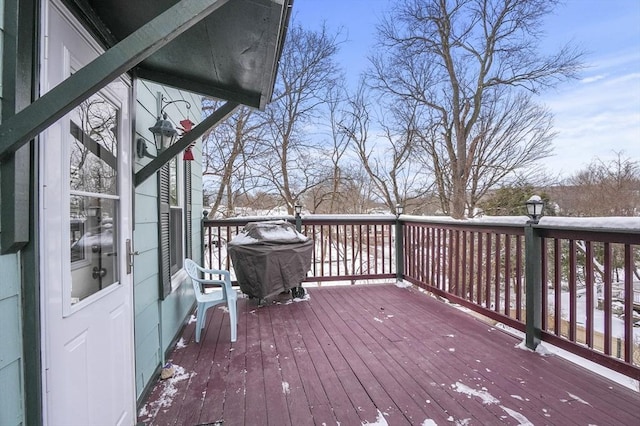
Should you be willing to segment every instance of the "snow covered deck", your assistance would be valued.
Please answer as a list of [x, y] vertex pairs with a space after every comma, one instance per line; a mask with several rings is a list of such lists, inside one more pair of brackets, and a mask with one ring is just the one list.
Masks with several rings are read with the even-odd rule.
[[188, 325], [170, 357], [175, 369], [173, 378], [158, 382], [139, 411], [140, 423], [157, 425], [350, 425], [373, 424], [378, 425], [601, 424], [640, 424], [640, 394], [556, 356], [546, 356], [518, 348], [520, 340], [451, 305], [412, 288], [400, 288], [392, 285], [308, 288], [308, 300], [293, 302], [283, 295], [280, 302], [257, 308], [255, 300], [239, 299], [238, 342], [230, 344], [228, 316], [222, 308], [211, 310], [200, 345], [194, 342], [194, 321]]

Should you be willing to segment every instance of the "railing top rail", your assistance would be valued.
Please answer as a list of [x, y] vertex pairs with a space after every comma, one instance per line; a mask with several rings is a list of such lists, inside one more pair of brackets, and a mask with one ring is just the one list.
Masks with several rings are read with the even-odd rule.
[[[377, 215], [363, 214], [326, 215], [323, 214], [309, 214], [300, 216], [306, 225], [336, 223], [391, 223], [395, 221], [396, 217], [390, 214], [381, 214]], [[255, 221], [278, 220], [295, 221], [295, 217], [290, 215], [282, 216], [264, 216], [242, 217], [237, 217], [225, 219], [204, 219], [204, 224], [217, 225], [243, 225], [249, 222]]]
[[260, 221], [268, 221], [278, 220], [293, 221], [295, 217], [291, 216], [284, 215], [280, 216], [245, 216], [228, 218], [220, 219], [211, 219], [207, 218], [203, 219], [204, 225], [216, 225], [229, 226], [244, 225], [249, 222]]
[[609, 243], [640, 244], [640, 218], [634, 217], [600, 217], [596, 218], [566, 217], [543, 217], [538, 224], [533, 225], [540, 236], [546, 238], [551, 238], [575, 240], [595, 241]]
[[528, 220], [527, 216], [508, 216], [488, 217], [469, 219], [454, 219], [449, 217], [435, 216], [423, 216], [401, 215], [399, 221], [410, 224], [412, 223], [428, 225], [437, 225], [438, 227], [463, 230], [470, 230], [482, 232], [500, 232], [518, 234], [522, 234], [525, 226]]
[[302, 218], [305, 224], [336, 223], [393, 223], [396, 219], [396, 215], [386, 214], [356, 214], [334, 215], [314, 214], [312, 215], [303, 215]]
[[515, 227], [522, 227], [528, 222], [529, 218], [525, 216], [497, 216], [468, 219], [455, 219], [450, 217], [440, 216], [425, 216], [401, 215], [399, 219], [409, 222], [419, 222], [459, 226], [492, 226]]
[[626, 240], [630, 240], [634, 243], [640, 244], [640, 217], [543, 217], [538, 224], [532, 225], [538, 230], [544, 232], [545, 236], [553, 236], [558, 233], [593, 233], [614, 235], [618, 235], [622, 237]]

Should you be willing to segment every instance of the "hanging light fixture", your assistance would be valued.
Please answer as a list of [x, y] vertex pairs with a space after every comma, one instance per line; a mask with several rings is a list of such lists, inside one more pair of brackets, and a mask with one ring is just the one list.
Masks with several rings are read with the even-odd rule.
[[[180, 125], [179, 129], [174, 128], [173, 124], [169, 119], [165, 109], [171, 104], [181, 102], [185, 102], [188, 112], [192, 106], [188, 101], [181, 99], [166, 102], [164, 96], [159, 93], [157, 98], [159, 111], [159, 115], [154, 126], [149, 127], [149, 131], [153, 134], [154, 142], [157, 154], [165, 150], [175, 142], [178, 135], [178, 130], [182, 131], [181, 136], [185, 133], [191, 130], [194, 124], [189, 118], [179, 121]], [[139, 158], [147, 157], [152, 158], [156, 157], [148, 152], [145, 139], [139, 138], [137, 142], [136, 150]], [[185, 160], [193, 159], [193, 154], [185, 152]]]
[[168, 116], [166, 112], [162, 114], [162, 118], [158, 117], [155, 125], [149, 128], [154, 137], [154, 142], [157, 150], [160, 152], [169, 147], [174, 141], [177, 135], [177, 130], [173, 127], [172, 123], [168, 120]]

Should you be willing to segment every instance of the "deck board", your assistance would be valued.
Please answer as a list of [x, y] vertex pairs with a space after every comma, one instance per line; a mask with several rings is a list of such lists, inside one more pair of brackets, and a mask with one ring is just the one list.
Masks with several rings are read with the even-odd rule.
[[201, 425], [217, 423], [227, 425], [357, 425], [376, 422], [381, 414], [389, 425], [453, 424], [485, 425], [546, 424], [640, 424], [640, 394], [556, 356], [544, 356], [517, 348], [520, 340], [458, 308], [412, 288], [401, 288], [391, 285], [310, 287], [308, 300], [293, 303], [286, 297], [259, 308], [254, 300], [239, 298], [238, 341], [230, 344], [228, 314], [218, 308], [211, 310], [200, 344], [194, 342], [194, 323], [187, 324], [183, 332], [184, 345], [173, 350], [170, 361], [184, 371], [179, 380], [158, 381], [140, 410], [139, 422], [151, 425]]

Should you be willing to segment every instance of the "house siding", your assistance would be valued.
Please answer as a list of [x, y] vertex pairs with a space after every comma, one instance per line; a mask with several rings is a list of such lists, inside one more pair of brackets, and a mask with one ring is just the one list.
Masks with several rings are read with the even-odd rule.
[[[189, 280], [183, 279], [163, 301], [159, 290], [158, 223], [157, 178], [151, 177], [137, 187], [135, 193], [135, 218], [134, 239], [135, 249], [140, 254], [135, 258], [134, 277], [136, 379], [136, 388], [137, 398], [141, 397], [156, 373], [165, 360], [164, 355], [174, 342], [182, 327], [186, 322], [194, 306], [195, 301]], [[200, 121], [202, 100], [200, 96], [168, 88], [143, 80], [135, 80], [135, 90], [137, 102], [135, 114], [135, 139], [142, 138], [152, 145], [152, 136], [148, 128], [155, 124], [157, 113], [157, 93], [160, 92], [168, 100], [185, 99], [192, 105], [188, 111], [185, 102], [180, 102], [170, 105], [169, 114], [175, 121], [187, 117], [196, 123]], [[192, 202], [193, 253], [201, 253], [201, 241], [200, 222], [202, 218], [201, 150], [198, 145], [193, 151], [196, 160], [192, 162]], [[135, 172], [139, 170], [150, 160], [136, 158]]]
[[24, 412], [23, 403], [24, 399], [22, 341], [20, 279], [18, 255], [8, 255], [0, 256], [0, 273], [2, 277], [0, 284], [0, 387], [0, 425], [20, 425], [24, 423]]

